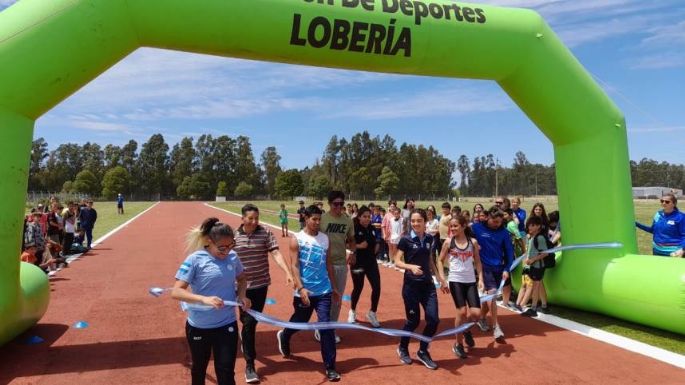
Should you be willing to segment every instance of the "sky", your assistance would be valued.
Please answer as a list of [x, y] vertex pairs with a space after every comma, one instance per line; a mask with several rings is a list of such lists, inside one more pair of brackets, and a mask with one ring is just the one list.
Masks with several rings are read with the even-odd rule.
[[[370, 73], [242, 60], [155, 49], [143, 48], [133, 53], [41, 117], [36, 123], [35, 138], [44, 137], [52, 149], [65, 142], [122, 145], [132, 138], [143, 144], [153, 134], [162, 133], [170, 146], [187, 136], [198, 137], [203, 134], [250, 137], [256, 159], [266, 147], [275, 146], [282, 158], [281, 165], [284, 169], [309, 167], [320, 157], [331, 136], [348, 137], [365, 129], [373, 135], [391, 135], [400, 143], [432, 145], [454, 162], [463, 153], [470, 158], [493, 153], [505, 167], [512, 164], [515, 152], [523, 151], [531, 162], [549, 164], [555, 161], [551, 143], [494, 82]], [[489, 0], [471, 2], [502, 6], [529, 8], [538, 11], [626, 116], [630, 156], [634, 160], [645, 158], [682, 164], [685, 145], [685, 0], [638, 1], [632, 0]], [[15, 4], [15, 0], [0, 0], [0, 11]]]

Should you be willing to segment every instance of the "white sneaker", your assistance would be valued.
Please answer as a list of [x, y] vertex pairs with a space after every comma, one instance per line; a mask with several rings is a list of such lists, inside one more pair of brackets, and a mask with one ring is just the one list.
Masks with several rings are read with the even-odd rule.
[[339, 337], [336, 333], [335, 335], [335, 343], [338, 344], [342, 341], [341, 340], [340, 335]]
[[493, 334], [496, 341], [500, 343], [504, 343], [504, 334], [499, 325], [498, 324], [494, 326], [494, 332]]
[[366, 315], [367, 320], [369, 321], [374, 328], [378, 328], [381, 326], [379, 321], [378, 321], [376, 313], [372, 311], [369, 311]]
[[347, 321], [349, 323], [356, 323], [356, 311], [352, 310], [349, 310]]

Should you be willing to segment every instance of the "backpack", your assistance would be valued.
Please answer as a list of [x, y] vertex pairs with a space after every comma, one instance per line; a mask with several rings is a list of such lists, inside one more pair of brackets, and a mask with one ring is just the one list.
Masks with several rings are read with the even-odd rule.
[[[543, 259], [543, 264], [545, 268], [553, 268], [556, 264], [555, 253], [548, 253]], [[547, 249], [551, 249], [554, 248], [554, 245], [548, 237], [541, 233], [546, 243]], [[538, 239], [539, 235], [533, 239], [533, 244], [536, 250], [539, 250], [538, 243]]]

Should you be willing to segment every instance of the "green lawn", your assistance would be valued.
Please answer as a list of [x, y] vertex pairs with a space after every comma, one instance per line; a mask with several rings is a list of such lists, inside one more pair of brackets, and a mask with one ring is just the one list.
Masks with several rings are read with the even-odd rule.
[[[660, 330], [597, 314], [558, 306], [554, 306], [550, 309], [552, 314], [645, 343], [680, 354], [685, 354], [685, 336]], [[278, 218], [275, 213], [280, 209], [280, 204], [284, 203], [290, 215], [293, 216], [299, 206], [295, 201], [259, 201], [254, 203], [261, 209], [260, 218], [263, 222], [278, 225]], [[647, 224], [651, 224], [651, 219], [660, 206], [657, 200], [634, 200], [635, 216], [638, 221]], [[544, 203], [547, 213], [558, 209], [558, 203], [556, 197], [541, 197], [539, 198], [526, 198], [522, 203], [522, 207], [529, 212], [536, 202]], [[651, 234], [636, 229], [639, 252], [643, 254], [651, 254]], [[462, 202], [456, 203], [464, 209], [472, 210], [474, 204], [480, 203], [487, 208], [493, 204], [493, 198], [462, 198]], [[231, 201], [219, 203], [211, 202], [214, 206], [238, 213], [246, 201]], [[415, 206], [424, 208], [431, 204], [438, 208], [444, 202], [426, 201], [418, 201]], [[290, 230], [299, 230], [299, 222], [292, 217], [289, 221]], [[355, 202], [361, 205], [369, 202]], [[323, 207], [327, 209], [327, 203]], [[305, 203], [310, 204], [311, 200]]]
[[107, 233], [146, 209], [154, 204], [154, 202], [125, 202], [124, 206], [125, 214], [121, 215], [117, 214], [116, 202], [95, 202], [93, 207], [97, 210], [98, 218], [93, 233], [94, 240], [96, 240]]

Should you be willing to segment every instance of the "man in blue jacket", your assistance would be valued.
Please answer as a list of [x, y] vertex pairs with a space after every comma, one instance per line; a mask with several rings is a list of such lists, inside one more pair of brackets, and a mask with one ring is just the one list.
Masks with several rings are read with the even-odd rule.
[[[473, 225], [472, 229], [480, 246], [480, 259], [481, 259], [485, 291], [489, 294], [495, 293], [499, 287], [501, 281], [505, 281], [509, 278], [511, 266], [514, 259], [513, 247], [509, 233], [503, 225], [503, 211], [494, 205], [488, 212], [488, 218], [486, 222], [480, 222]], [[500, 343], [504, 343], [504, 335], [498, 322], [497, 315], [496, 296], [490, 302], [489, 311], [490, 309], [495, 341]], [[489, 330], [485, 319], [488, 311], [488, 307], [483, 306], [482, 318], [479, 322], [479, 327], [484, 331]]]
[[683, 251], [685, 248], [685, 214], [678, 210], [677, 205], [677, 199], [673, 193], [668, 193], [663, 195], [660, 201], [663, 210], [657, 211], [653, 218], [653, 222], [651, 226], [646, 226], [636, 221], [636, 226], [645, 231], [653, 234], [653, 254], [659, 256], [666, 256], [683, 257]]
[[79, 223], [81, 227], [85, 232], [86, 237], [87, 241], [87, 250], [91, 249], [92, 240], [93, 236], [93, 230], [95, 223], [97, 220], [97, 211], [93, 207], [93, 201], [89, 199], [86, 203], [86, 207], [82, 208], [79, 213]]

